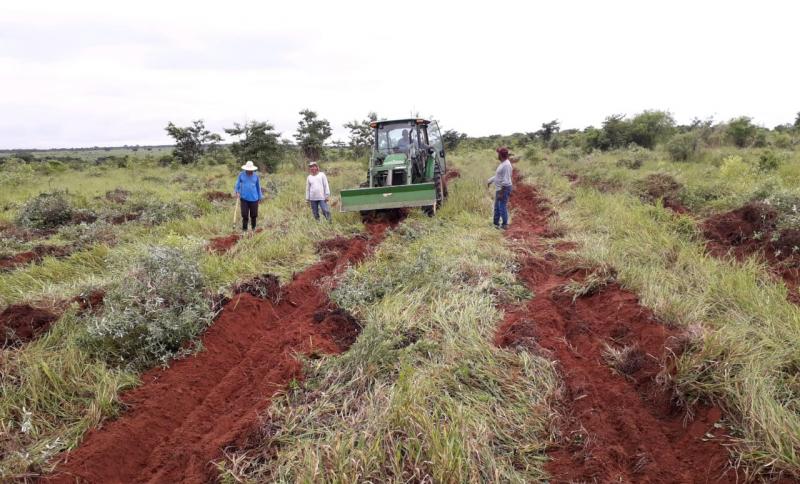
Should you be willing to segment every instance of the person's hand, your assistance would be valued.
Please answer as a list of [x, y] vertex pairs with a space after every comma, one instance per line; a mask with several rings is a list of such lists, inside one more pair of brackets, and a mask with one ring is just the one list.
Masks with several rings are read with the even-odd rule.
[[330, 202], [330, 198], [328, 197], [326, 197], [325, 200], [326, 203], [329, 203]]
[[239, 197], [239, 193], [238, 192], [234, 192], [234, 197]]

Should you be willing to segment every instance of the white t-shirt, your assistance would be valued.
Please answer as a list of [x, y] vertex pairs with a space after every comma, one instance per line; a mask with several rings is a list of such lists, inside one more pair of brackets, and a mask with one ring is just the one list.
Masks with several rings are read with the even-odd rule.
[[323, 172], [319, 172], [315, 175], [308, 175], [307, 179], [306, 194], [306, 200], [324, 200], [330, 196], [330, 190], [326, 176]]

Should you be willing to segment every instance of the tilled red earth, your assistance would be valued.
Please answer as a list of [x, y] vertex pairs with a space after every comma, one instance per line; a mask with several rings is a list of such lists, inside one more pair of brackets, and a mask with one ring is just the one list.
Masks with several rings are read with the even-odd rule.
[[[546, 468], [556, 482], [735, 482], [738, 474], [729, 468], [729, 453], [722, 444], [727, 442], [723, 429], [715, 427], [721, 416], [719, 409], [710, 407], [692, 409], [694, 419], [687, 419], [687, 410], [674, 404], [671, 390], [659, 383], [659, 376], [669, 375], [671, 354], [680, 354], [686, 341], [678, 330], [661, 324], [649, 310], [639, 305], [637, 296], [612, 283], [575, 300], [563, 290], [570, 280], [581, 280], [585, 274], [561, 270], [555, 259], [526, 256], [519, 275], [536, 296], [523, 307], [509, 310], [496, 335], [496, 344], [506, 347], [521, 347], [556, 360], [565, 385], [562, 401], [565, 419], [560, 429], [560, 440], [549, 452], [551, 459]], [[510, 202], [516, 215], [507, 236], [530, 248], [542, 247], [541, 237], [552, 236], [547, 227], [551, 210], [534, 189], [518, 180]], [[610, 358], [611, 350], [626, 353], [616, 360]]]
[[[218, 319], [202, 338], [203, 351], [194, 356], [174, 362], [168, 369], [155, 369], [143, 374], [141, 385], [123, 396], [123, 401], [131, 407], [118, 419], [88, 433], [82, 444], [64, 457], [64, 461], [47, 480], [54, 482], [131, 483], [142, 482], [213, 482], [218, 474], [212, 462], [222, 457], [222, 450], [254, 426], [276, 392], [282, 390], [291, 380], [302, 378], [301, 365], [295, 355], [335, 354], [346, 350], [355, 339], [361, 328], [353, 318], [333, 306], [319, 286], [320, 280], [362, 259], [382, 238], [390, 223], [375, 222], [367, 227], [370, 235], [329, 241], [321, 246], [323, 260], [295, 277], [276, 294], [263, 298], [253, 296], [247, 288], [226, 303]], [[271, 284], [258, 284], [270, 290]]]
[[797, 289], [800, 285], [800, 253], [797, 249], [800, 245], [800, 230], [793, 229], [777, 230], [776, 223], [779, 215], [774, 208], [766, 204], [753, 202], [733, 210], [710, 217], [702, 225], [703, 232], [708, 241], [707, 248], [711, 254], [718, 257], [729, 256], [739, 260], [755, 255], [765, 262], [775, 276], [783, 280], [789, 289], [789, 300], [795, 303], [800, 303], [800, 294]]
[[11, 270], [17, 267], [31, 263], [41, 261], [45, 256], [62, 257], [70, 255], [74, 249], [69, 246], [55, 246], [39, 245], [28, 251], [20, 252], [10, 256], [5, 256], [0, 258], [0, 271], [5, 270]]
[[18, 346], [35, 339], [47, 331], [50, 327], [59, 317], [47, 310], [39, 308], [26, 304], [15, 304], [9, 306], [0, 313], [0, 348], [4, 348]]

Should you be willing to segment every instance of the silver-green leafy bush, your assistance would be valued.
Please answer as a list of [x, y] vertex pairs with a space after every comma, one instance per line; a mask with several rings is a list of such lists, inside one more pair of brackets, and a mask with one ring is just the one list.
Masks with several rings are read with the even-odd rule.
[[103, 313], [90, 321], [81, 342], [98, 357], [115, 366], [141, 370], [157, 364], [167, 364], [170, 360], [187, 352], [186, 342], [193, 339], [207, 327], [213, 319], [210, 302], [204, 293], [204, 281], [195, 257], [189, 252], [169, 247], [153, 246], [137, 260], [132, 269], [118, 284], [110, 289], [105, 298]]
[[71, 220], [73, 213], [73, 209], [64, 191], [56, 191], [54, 192], [42, 193], [26, 202], [20, 209], [17, 219], [17, 223], [22, 226], [30, 228], [43, 229], [56, 227], [67, 223]]

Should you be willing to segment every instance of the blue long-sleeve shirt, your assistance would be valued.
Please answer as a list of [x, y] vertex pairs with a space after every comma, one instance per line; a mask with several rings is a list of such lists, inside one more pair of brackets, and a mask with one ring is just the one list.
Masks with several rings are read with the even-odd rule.
[[242, 171], [238, 176], [235, 186], [235, 192], [239, 193], [240, 198], [246, 201], [254, 202], [262, 200], [262, 194], [259, 179], [257, 174], [253, 172], [253, 175], [247, 175], [245, 171]]

